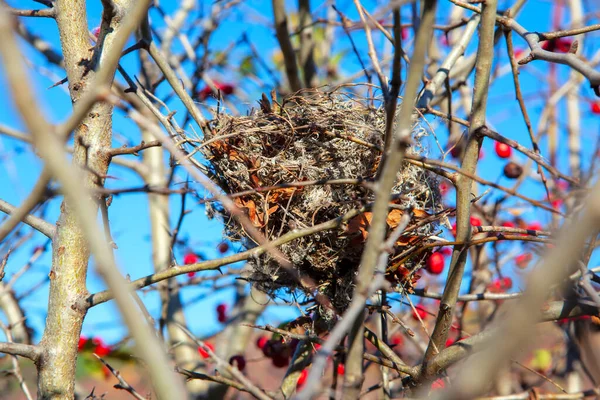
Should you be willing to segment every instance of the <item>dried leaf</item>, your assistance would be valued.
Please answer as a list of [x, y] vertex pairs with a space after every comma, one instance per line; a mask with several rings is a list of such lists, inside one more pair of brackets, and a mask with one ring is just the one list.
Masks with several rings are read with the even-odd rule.
[[368, 237], [368, 231], [372, 218], [372, 212], [365, 212], [360, 214], [353, 218], [348, 222], [348, 233], [353, 234], [351, 233], [356, 233], [360, 232], [363, 243]]
[[431, 216], [432, 215], [423, 210], [414, 208], [412, 211], [415, 218], [419, 219], [423, 219]]
[[399, 224], [404, 213], [402, 210], [396, 209], [392, 209], [389, 213], [386, 219], [386, 221], [389, 227], [393, 229], [397, 227]]

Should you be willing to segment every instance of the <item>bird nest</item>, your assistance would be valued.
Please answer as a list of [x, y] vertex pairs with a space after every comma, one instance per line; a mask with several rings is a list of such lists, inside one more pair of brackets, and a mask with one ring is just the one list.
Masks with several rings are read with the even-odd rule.
[[[244, 116], [217, 115], [210, 123], [211, 131], [205, 136], [202, 148], [214, 178], [246, 214], [252, 223], [269, 241], [291, 232], [298, 232], [335, 219], [340, 222], [333, 228], [297, 238], [279, 247], [297, 271], [290, 273], [268, 252], [250, 261], [249, 280], [271, 295], [282, 288], [292, 291], [303, 289], [295, 276], [309, 276], [322, 294], [326, 295], [337, 309], [344, 310], [351, 300], [355, 277], [368, 232], [371, 214], [369, 208], [375, 198], [370, 184], [375, 178], [381, 158], [386, 117], [384, 110], [368, 105], [366, 101], [348, 93], [314, 91], [289, 97], [281, 104], [263, 95], [259, 108]], [[418, 277], [414, 274], [424, 257], [405, 257], [437, 229], [436, 218], [428, 217], [437, 211], [440, 198], [436, 175], [406, 161], [397, 175], [387, 221], [389, 230], [397, 226], [401, 215], [409, 209], [413, 214], [409, 227], [397, 242], [388, 267], [388, 278], [409, 288]], [[248, 248], [257, 246], [239, 223], [222, 209], [216, 209], [224, 218], [226, 233], [230, 240], [238, 241]], [[418, 123], [413, 127], [413, 143], [407, 150], [409, 154], [422, 154], [424, 150], [420, 140], [425, 131]], [[344, 220], [354, 209], [355, 217]]]

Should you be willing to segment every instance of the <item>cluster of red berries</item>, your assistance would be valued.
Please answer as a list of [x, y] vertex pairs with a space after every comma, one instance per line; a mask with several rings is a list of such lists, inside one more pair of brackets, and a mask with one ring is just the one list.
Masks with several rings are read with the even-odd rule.
[[90, 350], [94, 353], [100, 357], [104, 357], [110, 354], [113, 350], [110, 346], [105, 343], [100, 337], [87, 338], [81, 335], [78, 342], [78, 352]]
[[256, 346], [263, 351], [264, 356], [271, 359], [274, 366], [278, 368], [284, 368], [288, 366], [298, 344], [298, 339], [292, 339], [286, 343], [281, 337], [277, 337], [269, 338], [265, 336], [262, 336], [257, 339]]
[[512, 288], [513, 284], [512, 279], [509, 277], [502, 277], [504, 278], [499, 278], [495, 280], [488, 286], [488, 290], [493, 293], [502, 293]]
[[[241, 371], [245, 370], [246, 362], [246, 358], [242, 355], [235, 355], [229, 358], [229, 364], [235, 367]], [[200, 355], [204, 360], [210, 358], [210, 353], [201, 346], [199, 346], [198, 351]], [[210, 342], [204, 342], [204, 346], [214, 353], [215, 351], [215, 346]]]
[[[482, 226], [482, 222], [481, 221], [478, 217], [474, 216], [471, 216], [470, 219], [470, 225], [473, 226]], [[455, 222], [452, 226], [451, 233], [452, 231], [453, 236], [456, 236], [456, 224]]]
[[[232, 94], [235, 90], [235, 88], [232, 84], [224, 83], [214, 80], [214, 86], [223, 96]], [[211, 87], [207, 85], [202, 89], [198, 93], [197, 97], [201, 100], [206, 100], [210, 96], [216, 94]]]

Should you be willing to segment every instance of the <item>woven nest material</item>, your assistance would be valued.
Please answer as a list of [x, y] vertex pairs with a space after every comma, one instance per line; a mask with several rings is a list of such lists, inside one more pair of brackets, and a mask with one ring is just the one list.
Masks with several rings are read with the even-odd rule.
[[[215, 177], [226, 192], [233, 195], [235, 203], [246, 212], [253, 224], [270, 240], [292, 231], [305, 229], [342, 216], [352, 210], [365, 210], [334, 229], [292, 240], [280, 248], [301, 275], [309, 276], [340, 311], [350, 303], [356, 273], [367, 236], [370, 219], [369, 205], [374, 201], [373, 192], [364, 183], [374, 179], [380, 162], [385, 124], [384, 110], [368, 106], [366, 101], [347, 94], [316, 92], [290, 97], [281, 104], [263, 97], [260, 109], [252, 111], [249, 115], [236, 117], [220, 114], [211, 122], [212, 132], [204, 138], [203, 151]], [[437, 227], [437, 222], [423, 220], [437, 210], [440, 197], [436, 175], [406, 162], [399, 172], [387, 221], [389, 230], [398, 225], [399, 218], [407, 209], [415, 212], [408, 231], [400, 238], [390, 262], [389, 275], [392, 279], [409, 287], [415, 278], [414, 273], [423, 258], [404, 260], [401, 256], [427, 239]], [[270, 295], [279, 289], [297, 290], [300, 284], [267, 252], [251, 262], [251, 273], [248, 279]], [[229, 218], [223, 210], [218, 210], [224, 217], [227, 236], [249, 248], [256, 246], [235, 219]], [[407, 151], [413, 155], [424, 152], [419, 139], [425, 131], [417, 124], [413, 130], [413, 144]], [[299, 183], [307, 186], [293, 186]]]

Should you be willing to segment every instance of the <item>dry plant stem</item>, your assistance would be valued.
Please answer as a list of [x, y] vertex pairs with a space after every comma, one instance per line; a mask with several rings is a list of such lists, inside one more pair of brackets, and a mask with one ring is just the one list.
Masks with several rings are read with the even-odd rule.
[[208, 353], [210, 357], [215, 363], [217, 369], [230, 375], [244, 386], [251, 395], [260, 400], [271, 400], [272, 398], [266, 394], [263, 390], [254, 385], [238, 368], [232, 366], [215, 354], [210, 348], [206, 346], [204, 342], [197, 340], [193, 334], [189, 330], [182, 326], [178, 327], [195, 342], [197, 346], [203, 348]]
[[[540, 43], [543, 39], [543, 34], [529, 31], [518, 23], [513, 19], [497, 15], [496, 18], [497, 22], [513, 30], [526, 40], [531, 50], [530, 55], [519, 62], [520, 66], [534, 60], [541, 60], [570, 66], [588, 79], [590, 86], [600, 93], [600, 72], [593, 69], [591, 65], [574, 54], [566, 53], [555, 53], [542, 49]], [[483, 12], [479, 8], [458, 0], [450, 0], [455, 4], [478, 13]], [[594, 25], [587, 28], [591, 31], [600, 29], [600, 25]], [[573, 35], [582, 33], [582, 29], [574, 29], [570, 35]], [[562, 33], [562, 36], [570, 36]]]
[[[20, 221], [30, 226], [36, 230], [43, 234], [50, 239], [52, 239], [55, 233], [56, 227], [52, 224], [32, 214], [28, 214]], [[10, 204], [5, 201], [0, 199], [0, 211], [5, 213], [9, 215], [14, 215], [15, 212], [22, 211], [23, 204], [18, 208]], [[4, 225], [0, 229], [0, 240], [3, 240], [2, 237]], [[45, 192], [46, 185], [44, 185], [44, 190]]]
[[[176, 323], [187, 326], [181, 302], [180, 292], [174, 280], [169, 280], [162, 285], [160, 292], [162, 306], [165, 310], [164, 321], [168, 335], [169, 347], [173, 349], [174, 359], [177, 365], [183, 368], [194, 369], [200, 360], [196, 347], [193, 343], [178, 327]], [[150, 193], [148, 196], [150, 221], [151, 225], [154, 272], [160, 272], [166, 270], [171, 266], [171, 245], [169, 199], [168, 195]], [[146, 184], [152, 187], [167, 187], [168, 183], [166, 175], [164, 159], [164, 150], [160, 147], [153, 147], [143, 152], [143, 162], [148, 171], [144, 180]], [[155, 70], [157, 66], [152, 65], [146, 53], [140, 52], [140, 61], [146, 73], [142, 76], [146, 77]], [[156, 122], [150, 109], [144, 107], [143, 99], [132, 96], [136, 101], [136, 108], [150, 120]], [[204, 382], [194, 381], [187, 384], [188, 392], [195, 394], [206, 390], [207, 386]], [[145, 129], [141, 128], [143, 140], [149, 143], [153, 140], [152, 134]], [[150, 81], [145, 81], [146, 86], [150, 86]], [[141, 91], [138, 87], [135, 94]], [[175, 343], [180, 345], [174, 347]]]
[[393, 12], [394, 30], [393, 28], [394, 36], [394, 53], [392, 67], [392, 78], [390, 83], [389, 94], [385, 100], [386, 124], [384, 135], [384, 146], [382, 159], [384, 159], [393, 138], [392, 136], [393, 126], [397, 108], [398, 98], [402, 81], [401, 73], [402, 69], [401, 56], [405, 53], [402, 49], [402, 41], [401, 18], [399, 9], [395, 9]]
[[203, 380], [216, 383], [230, 387], [243, 392], [250, 393], [249, 389], [242, 384], [234, 380], [223, 377], [219, 375], [213, 376], [201, 373], [190, 371], [176, 366], [175, 370], [189, 379]]
[[[242, 298], [239, 305], [232, 312], [226, 328], [222, 334], [221, 344], [219, 347], [224, 353], [224, 359], [229, 360], [232, 356], [244, 354], [249, 344], [252, 337], [253, 330], [249, 325], [255, 324], [257, 320], [263, 312], [269, 302], [268, 296], [254, 287], [250, 287], [250, 293]], [[226, 395], [227, 386], [219, 385], [212, 385], [209, 390], [208, 395], [209, 398], [222, 398]], [[237, 283], [244, 292], [246, 284]], [[231, 378], [226, 371], [221, 371], [226, 378]]]
[[[31, 400], [33, 399], [30, 393], [28, 386], [25, 381], [23, 377], [19, 363], [18, 357], [14, 355], [11, 355], [11, 360], [13, 367], [12, 374], [16, 377], [18, 381], [22, 391], [27, 400]], [[13, 338], [12, 336], [11, 329], [4, 324], [5, 323], [0, 322], [0, 328], [4, 333], [9, 343], [13, 342]]]
[[428, 82], [420, 96], [417, 103], [417, 108], [428, 108], [431, 101], [438, 93], [444, 83], [448, 79], [451, 70], [454, 66], [459, 58], [463, 55], [473, 35], [476, 31], [480, 21], [480, 17], [476, 14], [471, 17], [464, 30], [460, 38], [453, 47], [444, 61], [440, 66], [433, 78]]
[[93, 354], [118, 380], [120, 382], [116, 385], [114, 385], [115, 388], [124, 390], [131, 394], [135, 398], [139, 400], [148, 400], [138, 393], [122, 376], [119, 371], [114, 369], [111, 365], [104, 361], [101, 357], [96, 354]]
[[[38, 150], [52, 174], [63, 185], [66, 195], [53, 248], [53, 265], [47, 323], [41, 343], [42, 354], [38, 363], [38, 395], [45, 399], [66, 399], [73, 398], [77, 345], [85, 310], [72, 307], [86, 294], [85, 279], [90, 248], [94, 253], [100, 273], [114, 291], [123, 316], [134, 337], [140, 354], [146, 361], [159, 398], [185, 398], [181, 386], [169, 370], [166, 355], [158, 350], [161, 345], [143, 322], [128, 292], [128, 288], [113, 263], [111, 250], [103, 240], [96, 223], [97, 206], [81, 184], [82, 178], [68, 165], [61, 140], [51, 132], [49, 125], [37, 112], [36, 101], [18, 61], [21, 56], [4, 14], [0, 27], [3, 58], [12, 60], [6, 66], [16, 104], [23, 117]], [[89, 45], [86, 41], [87, 26], [84, 2], [66, 4], [59, 0], [56, 5], [58, 23], [65, 55], [65, 61], [74, 102], [88, 85], [102, 85], [111, 81], [121, 51], [128, 37], [147, 10], [148, 2], [140, 2], [133, 6], [125, 4], [125, 8], [105, 10], [110, 16], [128, 14], [127, 18], [105, 19], [104, 23], [109, 24], [114, 36], [104, 41], [106, 54], [99, 55], [100, 69], [95, 75], [81, 65], [81, 58], [88, 54]], [[76, 135], [85, 135], [85, 149], [77, 138], [74, 162], [94, 171], [106, 171], [108, 164], [106, 157], [88, 157], [87, 150], [96, 155], [96, 146], [110, 147], [110, 126], [112, 107], [106, 104], [98, 104], [93, 107], [100, 114], [85, 118]], [[84, 181], [87, 187], [98, 186], [96, 175], [88, 173]], [[113, 8], [114, 3], [104, 5]], [[102, 142], [108, 140], [108, 145]]]
[[29, 359], [37, 363], [41, 356], [41, 348], [38, 346], [12, 342], [0, 342], [0, 353], [10, 354], [11, 355], [24, 357]]
[[[482, 11], [476, 67], [474, 92], [473, 97], [468, 140], [462, 162], [461, 169], [475, 175], [481, 145], [483, 138], [478, 131], [485, 126], [486, 107], [490, 76], [493, 59], [493, 53], [494, 31], [497, 2], [493, 0], [487, 0]], [[425, 356], [424, 365], [437, 353], [437, 349], [442, 349], [447, 338], [463, 277], [468, 251], [464, 245], [455, 245], [448, 276], [435, 325]], [[471, 234], [470, 216], [472, 179], [461, 175], [456, 181], [457, 195], [457, 215], [456, 220], [457, 230], [456, 241], [468, 242]], [[421, 381], [431, 378], [425, 375], [420, 377]]]
[[[465, 338], [451, 346], [441, 350], [439, 354], [434, 357], [426, 367], [428, 371], [422, 369], [417, 374], [433, 376], [462, 360], [479, 352], [487, 351], [486, 346], [492, 338], [496, 338], [502, 331], [504, 327], [499, 328], [495, 327], [484, 331], [472, 336]], [[593, 306], [585, 305], [572, 301], [557, 301], [542, 305], [544, 306], [540, 309], [536, 309], [533, 311], [539, 313], [539, 318], [530, 321], [533, 324], [554, 321], [565, 318], [575, 318], [582, 315], [594, 315], [598, 312], [598, 308]], [[511, 302], [511, 309], [516, 305]], [[500, 365], [495, 362], [494, 366]], [[485, 382], [491, 382], [491, 379]]]
[[[380, 84], [381, 89], [384, 99], [387, 99], [389, 96], [389, 90], [388, 85], [387, 78], [384, 74], [379, 63], [377, 55], [373, 41], [371, 33], [371, 29], [365, 17], [363, 8], [359, 0], [354, 0], [355, 7], [356, 7], [362, 23], [364, 30], [368, 46], [368, 54], [370, 58], [373, 65], [373, 68], [377, 74]], [[397, 52], [401, 52], [399, 48]]]
[[[570, 173], [574, 177], [580, 179], [582, 174], [581, 171], [581, 114], [579, 92], [575, 87], [566, 94], [567, 112], [567, 123]], [[583, 5], [581, 0], [573, 0], [569, 2], [569, 6], [573, 25], [578, 26], [582, 25], [584, 20], [583, 13]], [[579, 35], [574, 38], [579, 44], [576, 54], [581, 55], [584, 48], [584, 35]], [[579, 77], [575, 71], [571, 71], [570, 80], [575, 80]]]
[[[386, 222], [390, 193], [396, 179], [397, 172], [402, 164], [406, 150], [410, 142], [410, 130], [413, 124], [413, 112], [425, 62], [425, 55], [432, 33], [437, 2], [433, 0], [426, 0], [423, 5], [420, 27], [416, 37], [414, 54], [411, 59], [403, 102], [399, 114], [396, 131], [391, 141], [389, 152], [375, 188], [375, 202], [372, 212], [372, 220], [369, 229], [369, 236], [362, 255], [353, 296], [353, 303], [360, 301], [362, 307], [368, 296], [368, 288], [376, 272], [383, 274], [385, 270], [385, 264], [382, 271], [377, 271], [377, 266], [382, 250], [381, 245], [385, 240]], [[349, 337], [350, 349], [348, 354], [344, 379], [344, 397], [349, 398], [357, 398], [360, 393], [363, 380], [362, 364], [363, 342], [363, 319], [356, 314]], [[314, 368], [310, 375], [317, 374], [318, 370]]]
[[147, 50], [162, 72], [167, 80], [194, 120], [203, 131], [206, 127], [206, 121], [196, 105], [181, 83], [175, 72], [171, 67], [166, 59], [158, 48], [155, 43], [151, 41], [147, 45]]
[[300, 36], [299, 62], [302, 67], [305, 87], [314, 87], [313, 83], [316, 73], [316, 68], [314, 60], [314, 52], [315, 44], [313, 38], [312, 19], [310, 5], [310, 0], [298, 0], [299, 29], [301, 30]]
[[287, 76], [291, 91], [296, 92], [303, 88], [299, 76], [295, 52], [292, 44], [290, 38], [288, 26], [288, 21], [285, 9], [285, 2], [282, 0], [272, 0], [272, 4], [274, 15], [275, 29], [277, 38], [282, 52]]
[[[533, 150], [540, 159], [541, 157], [540, 150], [536, 140], [526, 106], [522, 96], [519, 79], [519, 74], [516, 60], [514, 56], [514, 52], [512, 38], [512, 31], [508, 30], [505, 33], [506, 38], [507, 50], [509, 57], [515, 89], [515, 94], [525, 123], [532, 143]], [[543, 183], [548, 199], [550, 199], [550, 193], [548, 187], [546, 178], [540, 163], [536, 163], [538, 173]]]
[[[40, 224], [35, 221], [36, 217], [29, 215], [29, 213], [33, 210], [44, 195], [46, 191], [46, 187], [50, 180], [50, 175], [48, 169], [44, 168], [34, 187], [31, 192], [18, 208], [12, 207], [12, 210], [8, 211], [11, 206], [7, 203], [0, 208], [3, 212], [10, 214], [9, 218], [0, 227], [0, 242], [2, 242], [19, 223], [23, 221], [35, 229], [40, 230], [31, 224], [35, 222], [38, 227], [43, 228], [43, 224]], [[46, 232], [39, 231], [46, 235], [52, 231], [44, 229]]]

